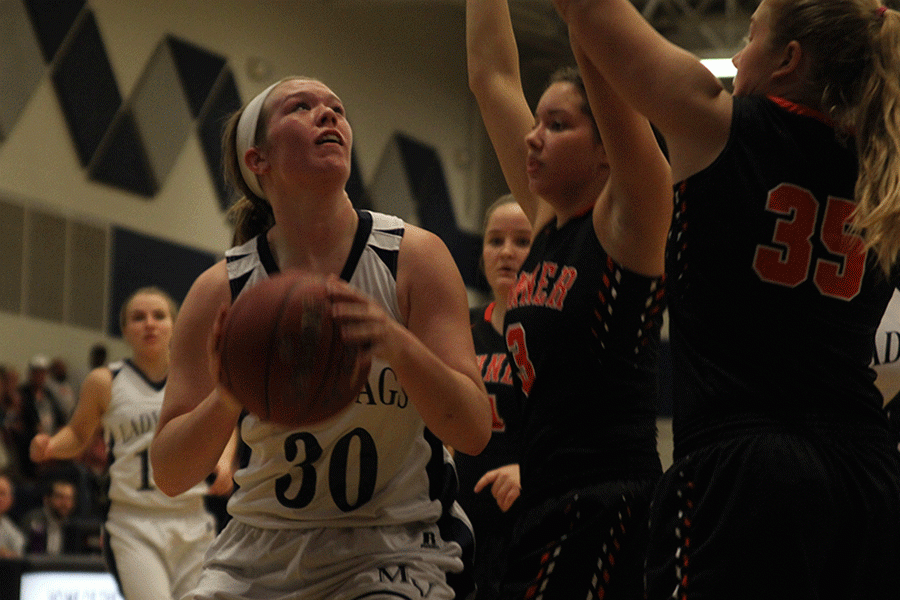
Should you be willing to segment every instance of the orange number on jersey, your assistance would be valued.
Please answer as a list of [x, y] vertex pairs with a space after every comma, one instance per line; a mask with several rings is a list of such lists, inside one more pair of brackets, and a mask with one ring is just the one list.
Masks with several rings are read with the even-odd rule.
[[[811, 240], [816, 233], [816, 218], [819, 204], [810, 191], [788, 184], [781, 184], [769, 193], [766, 209], [779, 215], [771, 245], [757, 245], [754, 261], [754, 270], [763, 281], [794, 288], [808, 279], [812, 262], [813, 245]], [[866, 259], [860, 237], [846, 232], [847, 220], [854, 207], [851, 201], [833, 197], [829, 197], [819, 236], [825, 248], [842, 259], [836, 260], [816, 259], [813, 277], [815, 285], [823, 295], [846, 300], [850, 300], [860, 292]]]
[[535, 378], [535, 373], [534, 368], [529, 358], [525, 338], [525, 332], [521, 324], [517, 323], [512, 325], [507, 329], [506, 336], [506, 342], [518, 371], [521, 384], [522, 391], [527, 398]]

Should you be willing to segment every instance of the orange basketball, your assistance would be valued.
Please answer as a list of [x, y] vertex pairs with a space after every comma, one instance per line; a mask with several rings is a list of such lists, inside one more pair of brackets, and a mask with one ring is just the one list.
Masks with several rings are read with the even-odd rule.
[[220, 380], [250, 412], [265, 420], [288, 426], [302, 426], [319, 422], [337, 414], [356, 399], [368, 374], [369, 364], [360, 360], [357, 348], [342, 342], [339, 328], [332, 319], [324, 278], [299, 271], [288, 271], [261, 282], [241, 293], [226, 314], [218, 341], [220, 356]]

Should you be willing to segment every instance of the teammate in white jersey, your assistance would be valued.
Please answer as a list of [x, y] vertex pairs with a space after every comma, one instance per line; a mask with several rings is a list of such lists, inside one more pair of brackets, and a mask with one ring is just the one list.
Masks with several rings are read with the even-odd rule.
[[55, 459], [70, 459], [80, 456], [102, 426], [109, 453], [109, 506], [105, 524], [105, 557], [124, 597], [130, 600], [169, 600], [180, 597], [194, 586], [199, 578], [203, 557], [215, 535], [214, 519], [204, 508], [204, 493], [229, 493], [233, 484], [233, 451], [223, 454], [223, 460], [215, 468], [217, 479], [210, 488], [200, 482], [175, 498], [170, 497], [156, 489], [148, 457], [150, 443], [159, 418], [169, 366], [169, 344], [177, 308], [172, 298], [160, 288], [146, 287], [135, 291], [123, 304], [120, 317], [123, 336], [133, 350], [133, 357], [91, 370], [83, 383], [79, 401], [70, 422], [53, 436], [38, 434], [31, 443], [32, 460], [39, 462]]
[[372, 368], [366, 387], [346, 412], [309, 427], [290, 429], [245, 416], [239, 429], [251, 455], [235, 477], [240, 489], [228, 503], [233, 517], [208, 554], [201, 584], [191, 598], [293, 598], [338, 600], [419, 597], [437, 600], [465, 596], [464, 553], [471, 541], [471, 528], [449, 494], [456, 482], [444, 444], [475, 455], [490, 438], [491, 410], [477, 364], [468, 325], [468, 304], [462, 279], [445, 245], [435, 235], [386, 215], [355, 210], [344, 188], [350, 173], [352, 134], [340, 99], [321, 81], [290, 76], [263, 91], [229, 120], [223, 145], [230, 180], [245, 196], [234, 206], [236, 248], [197, 279], [187, 296], [173, 338], [173, 367], [151, 456], [158, 483], [166, 493], [179, 494], [202, 479], [221, 453], [243, 410], [237, 400], [218, 384], [218, 357], [213, 350], [217, 319], [241, 290], [276, 272], [297, 268], [328, 276], [328, 289], [344, 340], [371, 352]]

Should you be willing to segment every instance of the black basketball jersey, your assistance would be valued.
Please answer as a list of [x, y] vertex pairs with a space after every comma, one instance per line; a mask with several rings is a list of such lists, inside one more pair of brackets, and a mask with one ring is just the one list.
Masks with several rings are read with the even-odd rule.
[[470, 321], [477, 360], [492, 407], [492, 433], [490, 441], [480, 454], [472, 456], [457, 451], [454, 456], [459, 483], [458, 502], [470, 519], [475, 535], [474, 575], [478, 588], [476, 599], [496, 598], [499, 591], [499, 584], [507, 554], [509, 540], [515, 520], [515, 506], [509, 511], [502, 513], [489, 486], [476, 495], [474, 488], [479, 479], [487, 472], [505, 465], [518, 463], [521, 426], [521, 403], [514, 387], [512, 370], [503, 336], [494, 329], [490, 321], [494, 303], [487, 306], [470, 309]]
[[[483, 474], [490, 470], [519, 461], [519, 437], [521, 430], [521, 402], [514, 387], [512, 368], [503, 336], [494, 329], [490, 322], [492, 304], [486, 307], [472, 308], [470, 312], [470, 321], [477, 360], [492, 406], [492, 433], [490, 441], [483, 451], [475, 457], [457, 452], [456, 461], [460, 484], [459, 501], [469, 516], [473, 516], [469, 509], [477, 504], [472, 489]], [[496, 510], [496, 503], [487, 491], [489, 502]], [[498, 511], [489, 514], [498, 515]]]
[[667, 251], [667, 262], [674, 389], [676, 457], [681, 443], [699, 431], [719, 428], [728, 417], [755, 418], [769, 414], [841, 414], [849, 418], [871, 419], [882, 403], [871, 368], [873, 337], [893, 289], [870, 255], [863, 253], [860, 238], [849, 233], [846, 224], [852, 210], [857, 167], [854, 150], [838, 142], [833, 125], [820, 113], [773, 97], [735, 97], [731, 134], [727, 146], [711, 166], [676, 186], [675, 213]]
[[506, 344], [516, 367], [517, 384], [524, 401], [523, 455], [520, 463], [524, 497], [553, 493], [606, 480], [655, 475], [661, 470], [656, 446], [655, 423], [657, 408], [657, 356], [663, 306], [662, 278], [645, 277], [621, 268], [607, 255], [596, 237], [590, 210], [557, 228], [555, 219], [537, 234], [510, 297], [505, 323]]

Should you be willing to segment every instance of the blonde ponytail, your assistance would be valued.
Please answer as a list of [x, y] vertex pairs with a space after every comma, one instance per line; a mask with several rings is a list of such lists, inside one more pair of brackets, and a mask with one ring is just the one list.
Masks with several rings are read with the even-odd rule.
[[853, 108], [851, 121], [855, 131], [859, 165], [859, 174], [855, 191], [857, 207], [853, 215], [853, 227], [863, 235], [867, 248], [874, 250], [883, 269], [888, 273], [900, 255], [900, 12], [880, 8], [875, 11], [872, 27], [872, 52], [868, 77], [862, 81], [857, 105]]

